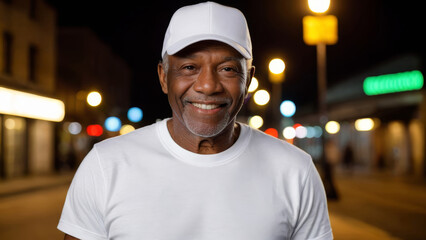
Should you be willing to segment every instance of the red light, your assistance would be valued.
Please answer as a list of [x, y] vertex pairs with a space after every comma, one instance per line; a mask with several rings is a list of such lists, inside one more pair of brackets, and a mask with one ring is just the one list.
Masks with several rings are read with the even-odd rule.
[[298, 127], [303, 126], [301, 124], [297, 123], [293, 125], [293, 128], [296, 129]]
[[265, 133], [274, 137], [278, 138], [278, 131], [276, 129], [272, 128], [269, 128], [265, 130]]
[[86, 129], [86, 131], [89, 136], [93, 136], [97, 137], [102, 135], [103, 134], [103, 130], [102, 126], [97, 124], [92, 124], [94, 125], [89, 125]]

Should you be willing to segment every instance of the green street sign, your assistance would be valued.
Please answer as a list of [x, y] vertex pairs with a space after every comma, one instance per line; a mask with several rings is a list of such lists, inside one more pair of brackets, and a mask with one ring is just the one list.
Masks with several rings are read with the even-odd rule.
[[399, 92], [407, 91], [418, 90], [422, 88], [424, 83], [424, 79], [422, 73], [417, 70], [391, 74], [367, 77], [363, 83], [363, 89], [365, 94], [370, 96], [375, 95], [385, 94]]

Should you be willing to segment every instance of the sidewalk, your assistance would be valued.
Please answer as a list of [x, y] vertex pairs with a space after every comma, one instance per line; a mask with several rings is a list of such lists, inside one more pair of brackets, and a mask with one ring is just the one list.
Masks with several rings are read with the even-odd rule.
[[363, 239], [368, 240], [401, 240], [403, 239], [393, 237], [383, 230], [371, 225], [365, 223], [361, 221], [344, 216], [339, 215], [334, 213], [330, 213], [330, 220], [332, 227], [334, 238], [336, 240], [359, 240]]
[[69, 185], [74, 175], [74, 172], [67, 172], [65, 173], [59, 173], [46, 175], [36, 176], [30, 176], [22, 178], [7, 180], [0, 180], [0, 198], [26, 193], [59, 186], [64, 185]]
[[399, 175], [392, 172], [380, 171], [368, 171], [356, 170], [348, 171], [340, 169], [336, 169], [335, 174], [335, 182], [340, 198], [336, 201], [331, 200], [328, 204], [331, 222], [335, 239], [340, 240], [363, 239], [380, 240], [415, 240], [419, 239], [423, 240], [426, 235], [424, 228], [426, 221], [426, 183], [424, 178], [415, 177], [410, 175]]

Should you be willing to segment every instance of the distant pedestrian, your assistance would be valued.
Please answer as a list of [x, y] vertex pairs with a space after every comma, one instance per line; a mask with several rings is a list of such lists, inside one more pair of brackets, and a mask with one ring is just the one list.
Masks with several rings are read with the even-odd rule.
[[328, 214], [326, 196], [318, 173], [309, 155], [294, 146], [237, 122], [235, 117], [241, 108], [254, 72], [251, 41], [245, 17], [239, 10], [210, 2], [182, 7], [173, 15], [165, 36], [162, 54], [163, 60], [158, 66], [158, 74], [163, 92], [167, 94], [172, 111], [172, 117], [121, 136], [109, 139], [96, 144], [81, 164], [69, 189], [58, 228], [67, 234], [65, 239], [164, 240], [274, 240], [284, 239], [305, 240], [328, 240], [333, 239]]
[[354, 161], [354, 154], [352, 148], [350, 144], [348, 144], [345, 149], [344, 151], [343, 158], [343, 165], [344, 165], [346, 169], [351, 169], [353, 167]]

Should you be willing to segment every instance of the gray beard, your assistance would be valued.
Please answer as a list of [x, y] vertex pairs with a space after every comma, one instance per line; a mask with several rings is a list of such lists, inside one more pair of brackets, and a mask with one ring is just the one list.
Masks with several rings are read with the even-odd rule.
[[183, 119], [184, 123], [189, 131], [194, 135], [202, 137], [207, 138], [213, 137], [218, 135], [228, 126], [230, 119], [230, 117], [229, 113], [226, 113], [225, 117], [221, 119], [221, 120], [217, 125], [212, 127], [212, 126], [205, 124], [201, 122], [194, 122], [189, 119], [184, 112], [183, 117]]

